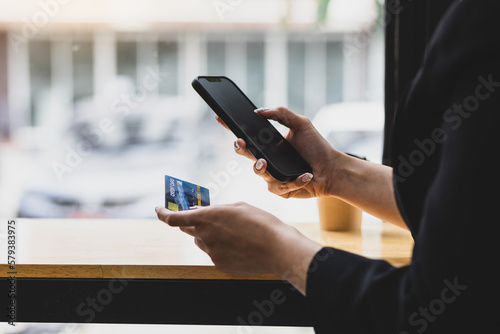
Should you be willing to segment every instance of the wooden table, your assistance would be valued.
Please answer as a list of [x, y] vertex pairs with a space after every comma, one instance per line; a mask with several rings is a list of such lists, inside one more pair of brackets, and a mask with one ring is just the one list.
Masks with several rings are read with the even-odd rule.
[[[16, 322], [38, 322], [188, 324], [307, 326], [311, 324], [305, 308], [305, 298], [278, 275], [243, 275], [223, 273], [215, 269], [209, 257], [195, 246], [191, 237], [156, 220], [18, 219], [16, 223], [16, 266], [12, 271], [7, 264], [7, 221], [5, 218], [0, 236], [1, 272], [0, 288], [3, 310], [8, 309], [10, 300], [7, 296], [8, 288], [15, 290]], [[305, 235], [323, 244], [370, 257], [384, 259], [397, 266], [409, 264], [413, 243], [410, 233], [391, 225], [372, 219], [365, 219], [361, 231], [343, 232], [322, 232], [316, 223], [291, 224]], [[8, 321], [7, 311], [0, 311], [1, 321]], [[15, 275], [15, 280], [4, 279]]]

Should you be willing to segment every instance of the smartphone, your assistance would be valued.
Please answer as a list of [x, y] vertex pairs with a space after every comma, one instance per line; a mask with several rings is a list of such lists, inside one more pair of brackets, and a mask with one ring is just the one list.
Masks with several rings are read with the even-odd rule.
[[197, 92], [238, 138], [242, 138], [246, 143], [247, 148], [256, 159], [264, 158], [267, 162], [267, 170], [276, 180], [284, 182], [293, 180], [307, 172], [312, 172], [312, 168], [293, 147], [268, 120], [255, 113], [256, 106], [250, 100], [239, 88], [235, 83], [225, 76], [199, 76], [193, 80], [192, 85]]

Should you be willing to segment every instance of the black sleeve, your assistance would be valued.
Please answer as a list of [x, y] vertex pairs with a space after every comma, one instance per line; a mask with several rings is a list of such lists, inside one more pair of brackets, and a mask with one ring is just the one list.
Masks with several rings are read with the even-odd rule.
[[385, 261], [368, 259], [364, 257], [333, 248], [323, 248], [316, 255], [311, 263], [307, 280], [306, 295], [316, 333], [392, 333], [401, 327], [399, 323], [409, 311], [402, 308], [415, 304], [411, 303], [398, 304], [397, 300], [411, 298], [410, 288], [408, 278], [408, 267], [398, 268], [393, 267]]
[[[500, 333], [500, 322], [496, 320], [500, 313], [497, 268], [499, 251], [497, 246], [500, 233], [499, 207], [500, 169], [498, 154], [500, 150], [500, 72], [497, 60], [493, 59], [476, 65], [463, 73], [451, 88], [452, 92], [438, 128], [442, 130], [441, 142], [432, 153], [437, 155], [435, 173], [427, 176], [432, 179], [426, 192], [413, 252], [411, 265], [397, 268], [384, 261], [369, 259], [332, 248], [324, 248], [317, 253], [310, 265], [307, 281], [306, 298], [316, 333]], [[412, 203], [398, 203], [401, 210]], [[426, 139], [425, 133], [418, 140]]]

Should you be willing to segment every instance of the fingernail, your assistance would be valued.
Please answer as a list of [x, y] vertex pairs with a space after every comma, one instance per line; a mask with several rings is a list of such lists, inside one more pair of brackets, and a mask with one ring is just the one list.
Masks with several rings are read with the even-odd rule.
[[234, 148], [237, 150], [241, 149], [240, 148], [240, 147], [237, 140], [235, 141], [234, 142]]
[[256, 170], [261, 170], [264, 164], [262, 160], [258, 160], [255, 166]]
[[190, 210], [198, 209], [200, 207], [196, 205], [194, 206], [189, 207], [189, 211]]
[[305, 174], [302, 178], [302, 181], [305, 183], [310, 181], [313, 177], [313, 174], [309, 173]]
[[155, 208], [155, 212], [157, 212], [160, 208], [160, 206], [156, 206]]
[[266, 111], [270, 109], [268, 108], [260, 107], [262, 108], [255, 109], [254, 112], [257, 112]]

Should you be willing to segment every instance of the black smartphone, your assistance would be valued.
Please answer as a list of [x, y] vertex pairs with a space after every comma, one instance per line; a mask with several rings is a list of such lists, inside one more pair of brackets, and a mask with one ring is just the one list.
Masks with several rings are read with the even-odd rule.
[[267, 170], [276, 180], [284, 182], [293, 180], [307, 172], [312, 172], [312, 168], [293, 147], [268, 120], [255, 113], [256, 106], [250, 100], [239, 88], [235, 83], [225, 76], [199, 76], [193, 80], [192, 86], [211, 108], [225, 123], [236, 136], [245, 140], [247, 148], [256, 159], [264, 158], [267, 162]]

